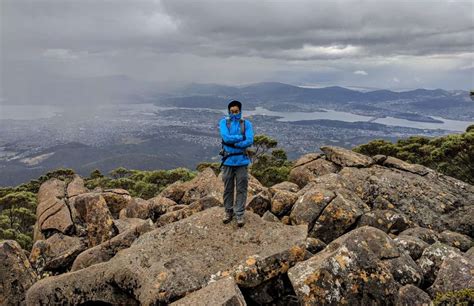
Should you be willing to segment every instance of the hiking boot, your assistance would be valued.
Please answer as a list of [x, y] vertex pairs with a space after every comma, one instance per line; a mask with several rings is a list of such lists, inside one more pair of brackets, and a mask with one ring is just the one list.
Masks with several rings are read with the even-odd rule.
[[226, 211], [225, 216], [222, 221], [225, 224], [230, 223], [233, 218], [233, 214], [227, 213]]
[[244, 217], [242, 216], [238, 216], [237, 219], [237, 223], [238, 227], [240, 227], [244, 226], [245, 222], [244, 221]]

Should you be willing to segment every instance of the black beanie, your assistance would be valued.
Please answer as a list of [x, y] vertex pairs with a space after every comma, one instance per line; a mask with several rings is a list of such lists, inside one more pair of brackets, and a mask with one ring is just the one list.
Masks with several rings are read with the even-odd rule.
[[242, 109], [242, 103], [236, 100], [231, 101], [228, 105], [228, 109], [229, 111], [231, 107], [236, 106], [240, 109], [238, 110], [241, 111]]

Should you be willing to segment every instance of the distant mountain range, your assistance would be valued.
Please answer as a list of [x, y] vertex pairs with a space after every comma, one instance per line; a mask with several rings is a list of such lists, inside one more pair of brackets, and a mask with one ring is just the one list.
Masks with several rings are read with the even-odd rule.
[[191, 84], [183, 87], [169, 94], [168, 97], [152, 98], [151, 102], [164, 106], [187, 107], [195, 107], [225, 109], [228, 102], [233, 99], [240, 100], [245, 103], [246, 109], [253, 109], [258, 106], [273, 110], [289, 111], [293, 109], [310, 111], [320, 108], [326, 108], [380, 117], [389, 116], [417, 121], [440, 122], [428, 116], [436, 116], [469, 121], [474, 119], [474, 104], [469, 97], [469, 91], [449, 91], [441, 89], [430, 90], [426, 89], [418, 89], [402, 92], [396, 92], [388, 90], [377, 90], [366, 92], [353, 90], [338, 86], [334, 86], [322, 88], [305, 88], [277, 82], [265, 82], [242, 86], [229, 86], [214, 84]]

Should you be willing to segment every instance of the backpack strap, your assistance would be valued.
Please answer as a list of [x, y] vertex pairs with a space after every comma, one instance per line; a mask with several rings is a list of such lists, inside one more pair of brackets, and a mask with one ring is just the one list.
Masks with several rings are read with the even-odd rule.
[[[240, 128], [242, 135], [245, 135], [245, 120], [243, 119], [241, 119], [239, 120], [240, 124]], [[231, 121], [230, 119], [226, 119], [226, 124], [229, 131], [230, 131]]]

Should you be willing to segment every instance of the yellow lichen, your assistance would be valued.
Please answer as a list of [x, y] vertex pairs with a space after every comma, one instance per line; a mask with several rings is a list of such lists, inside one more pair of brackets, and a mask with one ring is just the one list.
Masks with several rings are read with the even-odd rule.
[[256, 259], [252, 257], [250, 257], [246, 260], [246, 264], [250, 266], [253, 265], [255, 265], [256, 261]]

